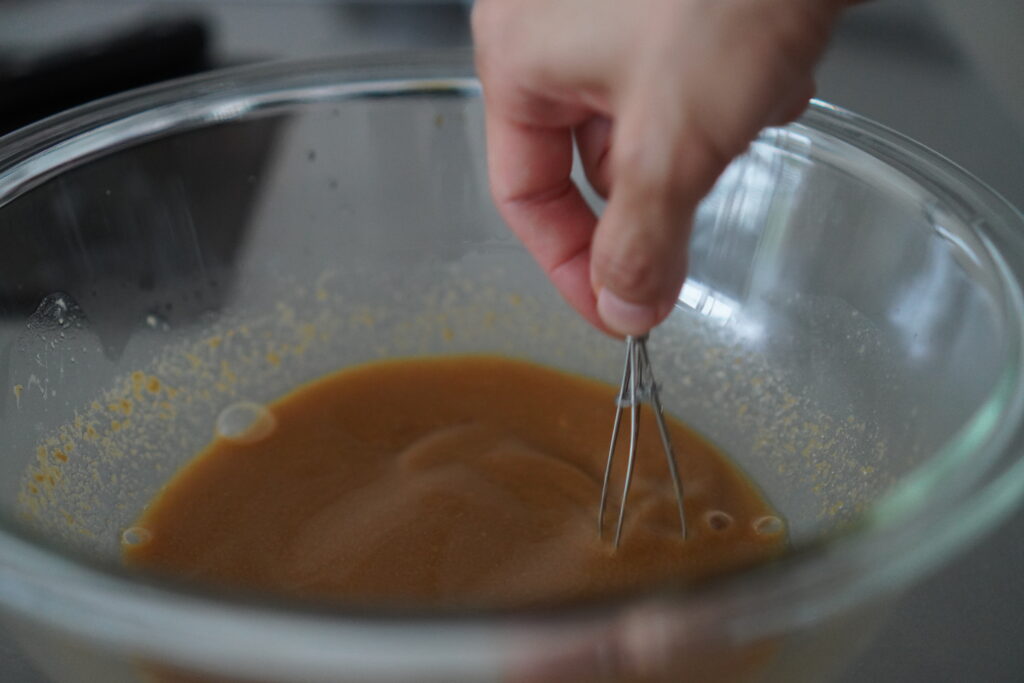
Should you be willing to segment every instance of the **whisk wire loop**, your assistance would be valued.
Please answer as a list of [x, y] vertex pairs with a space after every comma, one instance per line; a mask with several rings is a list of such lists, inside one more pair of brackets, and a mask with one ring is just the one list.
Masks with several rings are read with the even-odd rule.
[[658, 391], [646, 346], [647, 335], [640, 337], [627, 337], [623, 375], [618, 395], [610, 445], [604, 473], [598, 516], [598, 526], [599, 536], [604, 537], [604, 514], [607, 503], [611, 474], [624, 408], [630, 407], [630, 436], [625, 475], [613, 543], [617, 549], [620, 544], [627, 500], [634, 470], [639, 438], [641, 403], [648, 402], [652, 409], [673, 484], [683, 539], [687, 534], [683, 488], [671, 440], [666, 426]]

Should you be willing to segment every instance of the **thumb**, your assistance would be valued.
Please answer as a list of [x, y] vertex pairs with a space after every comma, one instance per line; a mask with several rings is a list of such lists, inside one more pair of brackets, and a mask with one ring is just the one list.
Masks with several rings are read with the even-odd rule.
[[720, 152], [683, 117], [672, 120], [652, 120], [651, 112], [674, 110], [669, 104], [660, 107], [648, 98], [645, 106], [624, 111], [613, 134], [611, 165], [612, 186], [607, 206], [597, 226], [592, 245], [591, 284], [597, 296], [597, 311], [605, 327], [624, 335], [643, 335], [671, 313], [686, 275], [688, 245], [695, 208], [726, 166], [732, 154]]
[[[823, 50], [839, 10], [848, 0], [761, 0], [744, 2], [698, 3], [699, 15], [683, 17], [689, 26], [702, 26], [685, 41], [675, 40], [672, 21], [654, 26], [644, 54], [650, 61], [638, 60], [629, 86], [612, 103], [618, 105], [612, 134], [609, 203], [597, 226], [591, 246], [591, 285], [597, 296], [597, 312], [605, 327], [622, 334], [644, 335], [671, 312], [685, 277], [688, 244], [694, 209], [732, 159], [743, 151], [763, 126], [790, 118], [805, 106], [813, 87], [813, 66]], [[675, 76], [665, 78], [671, 67]], [[664, 24], [667, 34], [657, 31]]]

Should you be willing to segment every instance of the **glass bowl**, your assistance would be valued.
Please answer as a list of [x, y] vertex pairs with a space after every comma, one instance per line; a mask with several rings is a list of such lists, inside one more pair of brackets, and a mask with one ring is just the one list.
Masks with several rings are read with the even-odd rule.
[[996, 523], [1021, 495], [1023, 219], [1007, 202], [953, 164], [894, 132], [819, 101], [794, 125], [767, 130], [727, 172], [698, 210], [688, 279], [673, 314], [651, 339], [664, 404], [732, 456], [786, 517], [793, 550], [778, 562], [684, 590], [658, 588], [593, 604], [548, 610], [434, 614], [361, 611], [230, 594], [128, 573], [119, 567], [119, 536], [166, 480], [212, 437], [217, 413], [237, 400], [267, 401], [333, 369], [378, 357], [486, 351], [527, 358], [615, 382], [621, 369], [620, 344], [590, 329], [562, 302], [494, 212], [487, 189], [479, 89], [464, 53], [258, 66], [184, 80], [109, 99], [44, 121], [0, 140], [0, 372], [6, 373], [0, 392], [0, 615], [47, 674], [60, 681], [183, 680], [307, 681], [822, 680], [865, 642], [893, 596]]

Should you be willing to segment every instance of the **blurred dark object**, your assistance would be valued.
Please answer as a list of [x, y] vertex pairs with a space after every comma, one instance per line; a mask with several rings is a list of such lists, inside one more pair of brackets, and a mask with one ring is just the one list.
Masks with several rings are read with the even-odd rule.
[[204, 22], [196, 17], [151, 20], [88, 39], [76, 44], [25, 54], [0, 55], [0, 134], [85, 102], [141, 86], [210, 69], [209, 50], [209, 32]]

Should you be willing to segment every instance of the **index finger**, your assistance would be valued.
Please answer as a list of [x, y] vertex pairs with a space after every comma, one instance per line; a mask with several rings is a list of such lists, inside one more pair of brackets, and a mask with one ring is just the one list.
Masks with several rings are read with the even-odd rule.
[[505, 117], [498, 107], [488, 105], [486, 109], [488, 164], [492, 193], [500, 213], [563, 296], [584, 318], [604, 330], [597, 313], [595, 296], [590, 284], [590, 243], [596, 224], [596, 218], [572, 180], [573, 144], [571, 127], [551, 127], [524, 123]]

